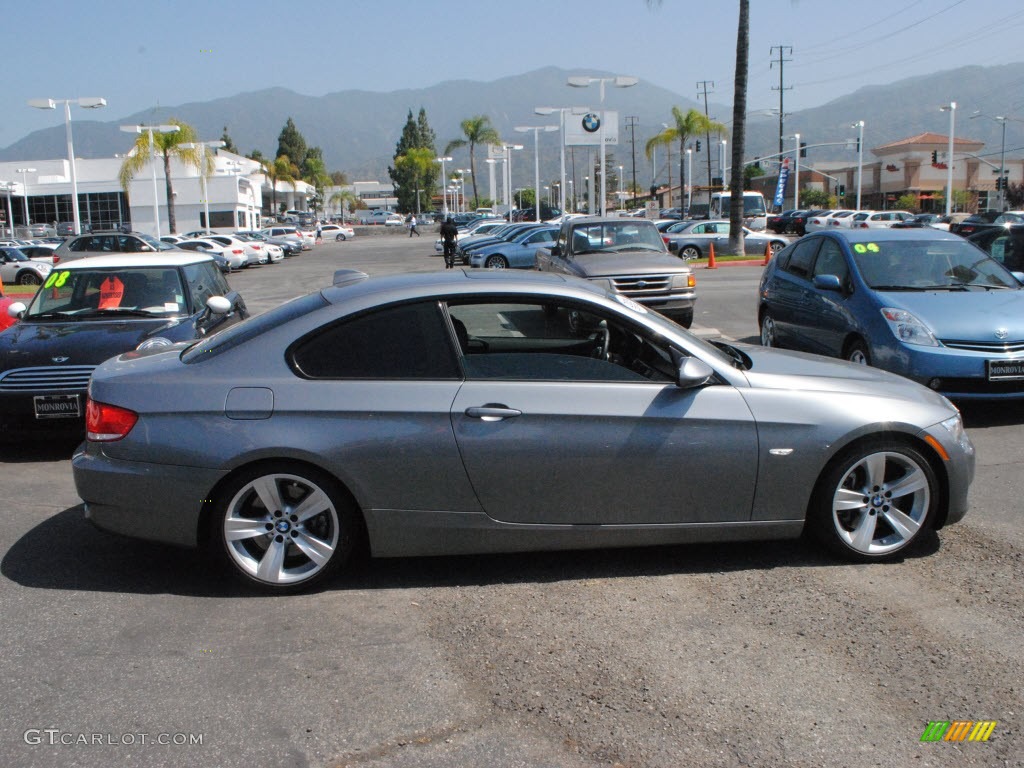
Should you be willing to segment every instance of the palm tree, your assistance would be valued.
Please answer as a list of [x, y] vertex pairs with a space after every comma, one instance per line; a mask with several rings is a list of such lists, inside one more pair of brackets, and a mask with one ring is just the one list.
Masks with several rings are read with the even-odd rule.
[[297, 181], [295, 171], [295, 167], [291, 162], [287, 155], [281, 155], [273, 161], [264, 161], [261, 163], [265, 174], [271, 183], [272, 195], [272, 206], [271, 210], [273, 214], [277, 214], [276, 193], [276, 186], [278, 181], [288, 183], [292, 186], [293, 190], [297, 188]]
[[734, 171], [731, 175], [730, 188], [731, 197], [729, 249], [730, 253], [745, 255], [742, 222], [744, 210], [743, 199], [744, 174], [740, 172], [743, 167], [745, 148], [745, 122], [747, 91], [749, 48], [749, 0], [740, 0], [736, 53], [734, 92], [732, 150], [732, 160], [731, 165]]
[[479, 144], [499, 144], [501, 140], [499, 134], [490, 122], [490, 118], [484, 115], [479, 115], [462, 121], [460, 126], [466, 138], [460, 138], [450, 141], [445, 149], [444, 154], [448, 155], [454, 149], [469, 145], [469, 149], [474, 201], [474, 208], [478, 206], [477, 181], [477, 175], [475, 165], [475, 147]]
[[[679, 107], [673, 106], [671, 112], [675, 124], [668, 127], [647, 142], [646, 149], [649, 158], [654, 146], [661, 144], [668, 146], [674, 141], [679, 141], [680, 157], [680, 170], [681, 192], [685, 189], [686, 183], [685, 171], [686, 145], [690, 137], [713, 132], [718, 133], [724, 133], [728, 130], [724, 124], [711, 120], [704, 114], [695, 109], [691, 108], [684, 114]], [[710, 153], [710, 146], [706, 150]], [[671, 188], [669, 192], [671, 198]]]
[[328, 201], [329, 205], [337, 206], [344, 215], [346, 206], [351, 205], [353, 211], [359, 202], [359, 197], [352, 191], [347, 189], [343, 189], [334, 192], [330, 197]]
[[150, 146], [150, 133], [146, 131], [139, 134], [132, 149], [125, 158], [119, 172], [119, 180], [123, 189], [127, 192], [132, 179], [150, 162], [152, 150], [162, 157], [166, 191], [168, 223], [170, 234], [176, 234], [176, 221], [174, 205], [174, 195], [171, 177], [170, 162], [172, 157], [208, 176], [212, 174], [214, 162], [212, 155], [204, 153], [207, 162], [205, 169], [199, 148], [183, 148], [183, 144], [194, 144], [198, 141], [196, 131], [191, 126], [172, 117], [168, 124], [179, 126], [179, 131], [164, 133], [154, 131], [152, 135], [153, 147]]

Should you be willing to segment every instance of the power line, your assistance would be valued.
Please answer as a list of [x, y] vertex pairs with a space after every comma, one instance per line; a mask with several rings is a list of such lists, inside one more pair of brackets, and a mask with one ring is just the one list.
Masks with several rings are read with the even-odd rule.
[[[634, 206], [636, 208], [636, 191], [637, 189], [636, 174], [635, 139], [635, 129], [639, 121], [639, 116], [625, 116], [626, 126], [630, 131], [631, 135], [632, 173], [632, 195]], [[620, 200], [620, 206], [622, 205]]]
[[[696, 83], [697, 88], [703, 90], [703, 94], [705, 111], [705, 116], [710, 119], [708, 103], [708, 87], [714, 88], [716, 84], [712, 81], [703, 80]], [[710, 133], [706, 132], [705, 140], [707, 149], [707, 158], [708, 186], [711, 186], [712, 171], [711, 168], [711, 158], [712, 154], [711, 150]], [[700, 95], [700, 90], [697, 94]]]

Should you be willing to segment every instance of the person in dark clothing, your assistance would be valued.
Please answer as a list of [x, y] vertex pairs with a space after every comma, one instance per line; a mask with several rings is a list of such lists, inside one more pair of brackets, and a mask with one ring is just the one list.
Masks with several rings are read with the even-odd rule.
[[458, 233], [458, 229], [450, 215], [440, 228], [440, 232], [443, 242], [444, 256], [446, 269], [454, 268], [455, 246]]

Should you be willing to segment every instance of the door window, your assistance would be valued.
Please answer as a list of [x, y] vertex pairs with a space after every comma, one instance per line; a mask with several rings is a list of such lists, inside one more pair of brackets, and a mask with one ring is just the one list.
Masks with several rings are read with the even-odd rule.
[[786, 271], [795, 276], [800, 277], [805, 279], [809, 278], [811, 265], [813, 261], [815, 253], [818, 247], [820, 238], [814, 238], [801, 240], [796, 244], [786, 265]]

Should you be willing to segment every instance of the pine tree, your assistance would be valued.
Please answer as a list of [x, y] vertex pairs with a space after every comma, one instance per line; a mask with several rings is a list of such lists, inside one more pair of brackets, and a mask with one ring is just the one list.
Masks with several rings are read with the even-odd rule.
[[295, 125], [294, 121], [289, 117], [279, 136], [278, 147], [275, 158], [286, 155], [300, 172], [304, 167], [308, 150], [305, 140]]
[[[389, 175], [395, 187], [395, 193], [398, 200], [398, 210], [404, 213], [417, 211], [417, 189], [420, 190], [421, 209], [428, 209], [436, 187], [438, 170], [433, 164], [428, 168], [424, 168], [422, 162], [410, 162], [408, 159], [412, 150], [426, 150], [436, 157], [435, 134], [428, 124], [425, 110], [421, 107], [418, 119], [414, 119], [411, 109], [409, 110], [406, 123], [398, 140], [393, 157], [393, 165], [388, 168]], [[423, 152], [415, 152], [416, 157], [425, 156]]]

